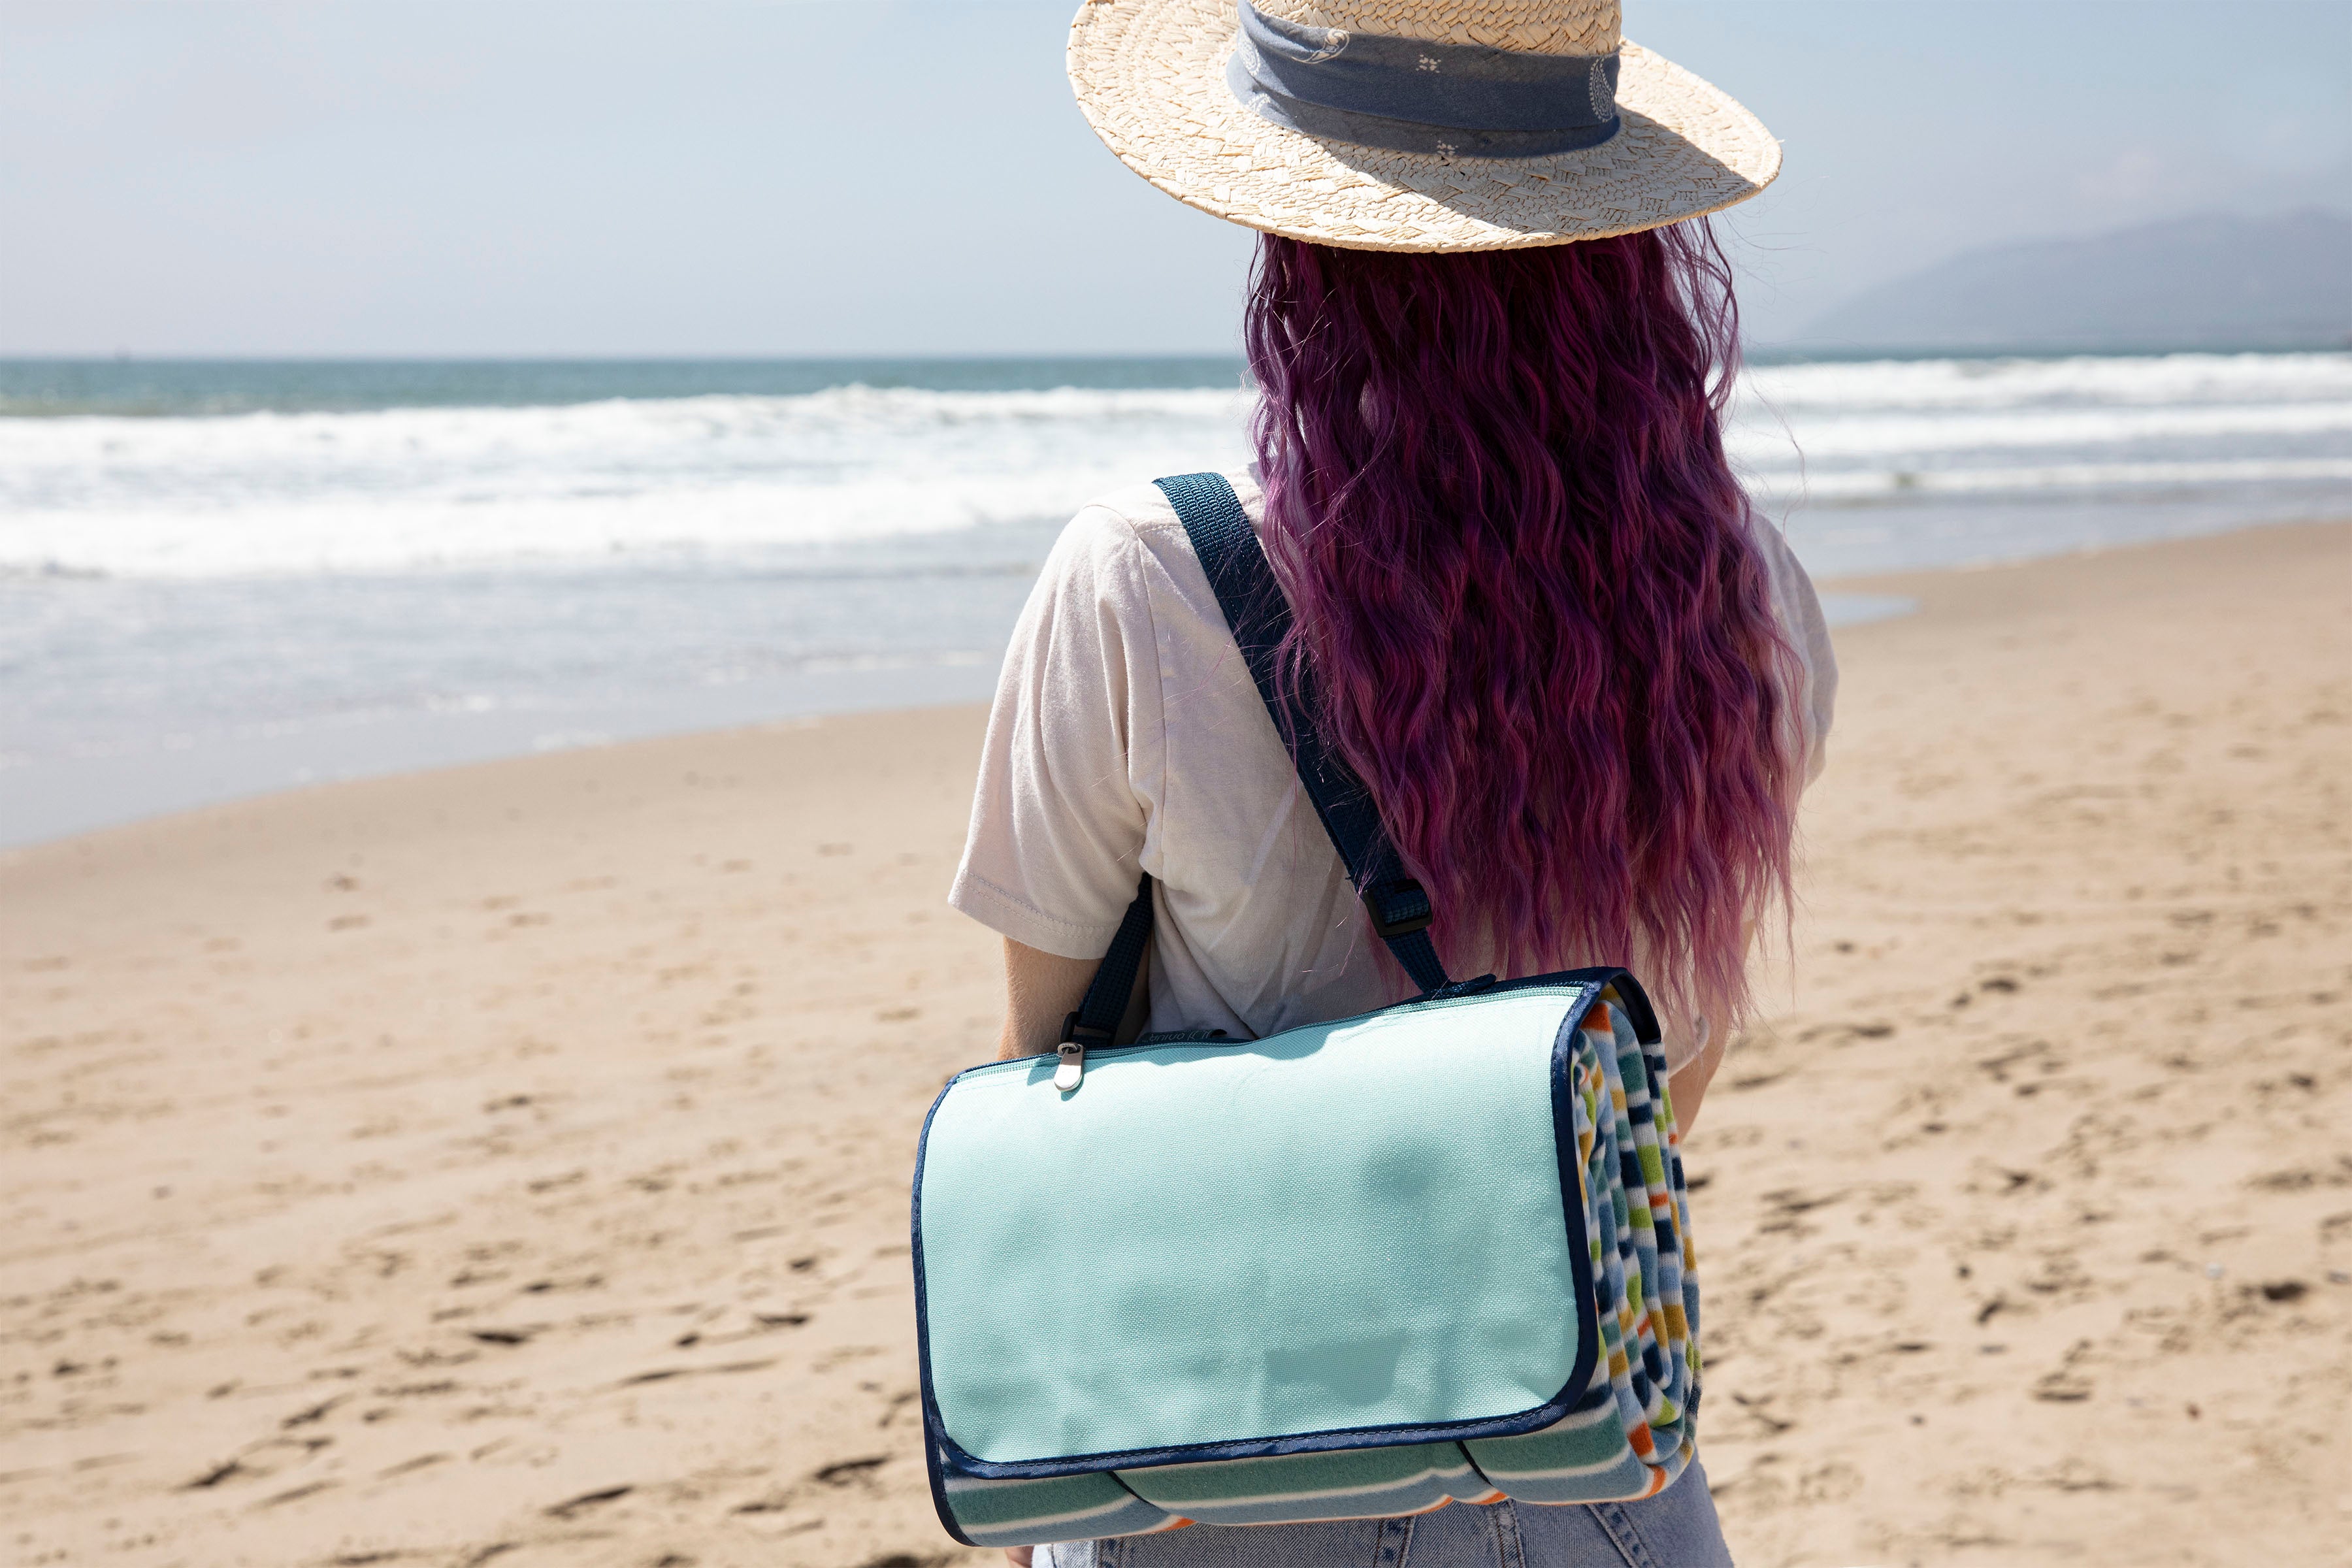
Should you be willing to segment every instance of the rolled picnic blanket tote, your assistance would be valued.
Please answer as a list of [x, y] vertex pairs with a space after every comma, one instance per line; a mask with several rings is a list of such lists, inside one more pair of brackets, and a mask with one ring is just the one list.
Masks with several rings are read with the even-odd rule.
[[1693, 1458], [1699, 1373], [1697, 1288], [1658, 1025], [1640, 986], [1625, 970], [1603, 967], [1503, 982], [1447, 980], [1429, 939], [1429, 900], [1400, 867], [1360, 782], [1314, 738], [1310, 694], [1277, 690], [1271, 658], [1288, 615], [1236, 498], [1217, 475], [1163, 480], [1373, 923], [1421, 994], [1391, 1007], [1244, 1042], [1192, 1033], [1112, 1043], [1153, 922], [1148, 876], [1056, 1054], [977, 1066], [951, 1079], [929, 1111], [920, 1140], [911, 1209], [922, 1405], [931, 1493], [950, 1535], [979, 1547], [1038, 1544], [1181, 1528], [1396, 1516], [1461, 1502], [1576, 1503], [1648, 1497], [1673, 1483]]

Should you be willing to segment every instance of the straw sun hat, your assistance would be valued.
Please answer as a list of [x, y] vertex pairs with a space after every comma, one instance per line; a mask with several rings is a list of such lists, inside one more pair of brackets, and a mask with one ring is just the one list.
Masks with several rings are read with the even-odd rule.
[[1084, 0], [1073, 23], [1067, 66], [1081, 110], [1114, 154], [1158, 187], [1191, 205], [1250, 227], [1336, 247], [1406, 251], [1467, 251], [1555, 244], [1645, 229], [1727, 207], [1761, 191], [1780, 172], [1780, 147], [1754, 116], [1717, 88], [1622, 37], [1618, 0]]

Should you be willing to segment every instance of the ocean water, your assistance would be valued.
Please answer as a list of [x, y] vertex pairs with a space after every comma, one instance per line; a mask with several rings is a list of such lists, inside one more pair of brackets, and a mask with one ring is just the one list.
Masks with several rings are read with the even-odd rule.
[[[982, 697], [1029, 583], [1060, 524], [1093, 494], [1158, 474], [1244, 462], [1248, 397], [1237, 363], [1216, 359], [794, 363], [165, 364], [0, 363], [0, 843], [25, 842], [264, 788], [638, 735], [853, 708]], [[1753, 491], [1818, 577], [1959, 565], [2352, 510], [2352, 353], [1790, 363], [1754, 367], [1741, 384], [1730, 445]], [[1900, 607], [1849, 595], [1832, 604], [1848, 620]]]

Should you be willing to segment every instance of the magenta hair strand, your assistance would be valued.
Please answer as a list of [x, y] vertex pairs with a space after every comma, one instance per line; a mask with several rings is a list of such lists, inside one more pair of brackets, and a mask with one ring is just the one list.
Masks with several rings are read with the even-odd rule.
[[1508, 976], [1605, 961], [1634, 967], [1667, 1015], [1736, 1029], [1748, 1010], [1745, 928], [1789, 888], [1796, 762], [1791, 653], [1775, 618], [1748, 500], [1727, 466], [1720, 428], [1738, 360], [1728, 264], [1703, 221], [1612, 238], [1490, 253], [1425, 255], [1346, 250], [1263, 236], [1244, 331], [1261, 398], [1253, 433], [1267, 498], [1263, 540], [1296, 613], [1285, 668], [1316, 677], [1328, 738], [1365, 779], [1405, 860], [1433, 895], [1442, 951], [1457, 977], [1483, 964]]

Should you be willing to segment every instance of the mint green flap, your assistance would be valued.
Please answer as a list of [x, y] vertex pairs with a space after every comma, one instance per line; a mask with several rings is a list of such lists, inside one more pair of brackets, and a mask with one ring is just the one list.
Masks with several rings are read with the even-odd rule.
[[1051, 1056], [967, 1072], [944, 1093], [927, 1131], [917, 1199], [928, 1370], [943, 1432], [979, 1461], [1012, 1463], [1369, 1427], [1500, 1419], [1558, 1398], [1577, 1367], [1578, 1321], [1549, 1082], [1553, 1045], [1577, 990], [1563, 987], [1437, 1004], [1288, 1032], [1255, 1044], [1160, 1046], [1093, 1055], [1076, 1092], [1054, 1090]]

